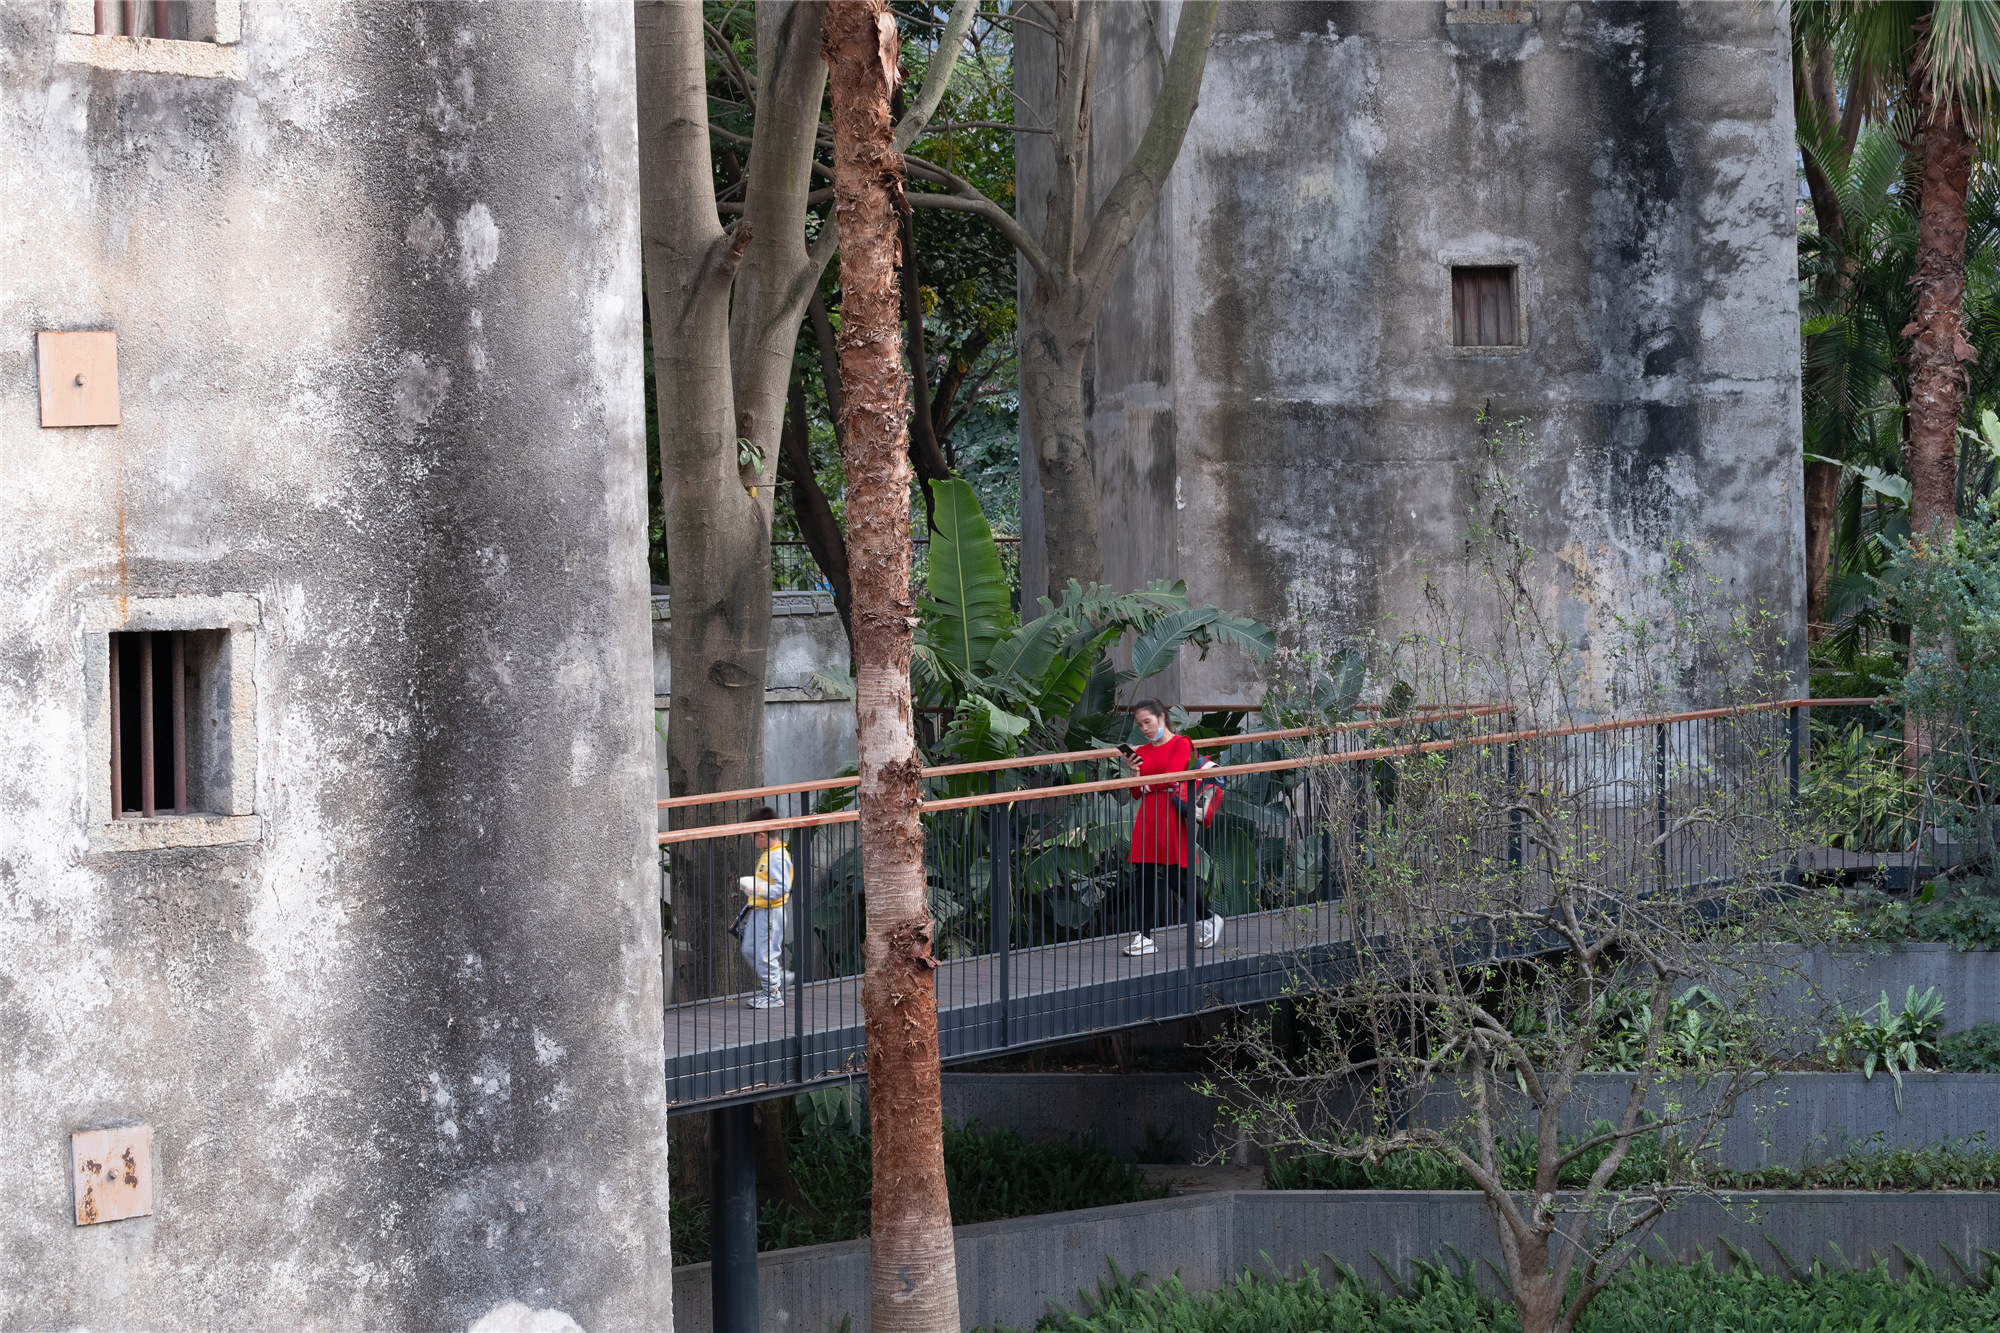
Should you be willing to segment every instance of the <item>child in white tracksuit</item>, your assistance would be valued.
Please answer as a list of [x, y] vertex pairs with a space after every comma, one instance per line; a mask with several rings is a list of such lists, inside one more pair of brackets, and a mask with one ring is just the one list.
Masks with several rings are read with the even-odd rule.
[[[782, 964], [786, 910], [794, 872], [782, 832], [753, 835], [760, 854], [754, 874], [742, 877], [738, 882], [748, 901], [741, 923], [742, 955], [759, 982], [759, 990], [746, 1002], [753, 1008], [781, 1008], [786, 974]], [[750, 816], [753, 820], [776, 819], [776, 812], [765, 806]]]

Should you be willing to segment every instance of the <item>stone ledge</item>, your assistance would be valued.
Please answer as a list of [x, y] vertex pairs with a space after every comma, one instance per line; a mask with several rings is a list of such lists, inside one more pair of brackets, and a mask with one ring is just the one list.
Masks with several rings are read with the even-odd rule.
[[1532, 8], [1517, 8], [1513, 9], [1484, 9], [1478, 10], [1450, 9], [1445, 12], [1445, 20], [1448, 25], [1461, 25], [1530, 24], [1535, 21], [1535, 14]]
[[66, 33], [62, 35], [60, 60], [125, 72], [173, 74], [201, 78], [243, 79], [247, 70], [242, 48], [203, 41], [166, 40]]
[[131, 818], [93, 826], [90, 831], [90, 852], [128, 852], [180, 847], [217, 846], [256, 843], [261, 837], [261, 817], [255, 814], [241, 815], [190, 814], [185, 816], [157, 816], [151, 819]]

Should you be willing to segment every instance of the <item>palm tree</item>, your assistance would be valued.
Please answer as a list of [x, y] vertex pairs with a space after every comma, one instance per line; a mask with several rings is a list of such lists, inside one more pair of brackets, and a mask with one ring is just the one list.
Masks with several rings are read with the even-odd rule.
[[904, 179], [889, 108], [899, 69], [896, 19], [886, 0], [835, 0], [824, 9], [820, 49], [830, 71], [835, 203], [843, 289], [843, 319], [838, 345], [844, 400], [844, 453], [855, 653], [860, 840], [867, 895], [863, 1003], [871, 1109], [871, 1326], [882, 1333], [955, 1333], [959, 1326], [953, 1238], [943, 1161], [941, 1091], [934, 969], [918, 800], [922, 763], [914, 738], [910, 674], [915, 618], [910, 588], [908, 394], [901, 353], [897, 207]]
[[1913, 533], [1919, 538], [1952, 528], [1957, 488], [1957, 439], [1969, 389], [1966, 368], [1978, 355], [1965, 336], [1967, 202], [1976, 140], [1993, 132], [1996, 82], [2000, 82], [2000, 0], [1832, 0], [1827, 4], [1794, 6], [1801, 27], [1825, 32], [1845, 49], [1857, 89], [1882, 89], [1904, 115], [1917, 162], [1918, 228], [1911, 317], [1899, 332], [1908, 339], [1908, 419], [1904, 446]]

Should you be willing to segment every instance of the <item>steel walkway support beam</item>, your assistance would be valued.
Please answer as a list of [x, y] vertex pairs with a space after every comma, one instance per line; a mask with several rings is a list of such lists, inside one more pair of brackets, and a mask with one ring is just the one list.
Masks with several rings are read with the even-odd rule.
[[711, 1327], [714, 1333], [758, 1333], [757, 1221], [754, 1105], [743, 1104], [710, 1111], [711, 1193]]

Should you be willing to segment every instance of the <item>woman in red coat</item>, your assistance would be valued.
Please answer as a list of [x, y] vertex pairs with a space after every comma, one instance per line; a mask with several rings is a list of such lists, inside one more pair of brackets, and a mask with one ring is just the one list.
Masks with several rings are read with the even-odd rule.
[[[1170, 919], [1186, 895], [1191, 870], [1187, 820], [1175, 805], [1174, 796], [1187, 794], [1187, 782], [1144, 785], [1136, 789], [1140, 804], [1133, 825], [1130, 856], [1136, 882], [1139, 916], [1138, 931], [1122, 952], [1131, 957], [1159, 951], [1152, 937], [1155, 924]], [[1136, 748], [1133, 756], [1122, 761], [1127, 771], [1140, 776], [1191, 771], [1197, 764], [1193, 742], [1168, 730], [1166, 706], [1157, 699], [1146, 698], [1133, 705], [1133, 721], [1147, 743]], [[1211, 948], [1219, 940], [1223, 924], [1221, 916], [1211, 914], [1197, 879], [1195, 885], [1196, 941], [1198, 948]]]

